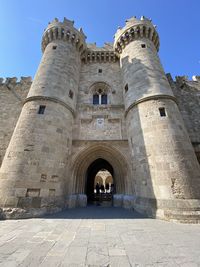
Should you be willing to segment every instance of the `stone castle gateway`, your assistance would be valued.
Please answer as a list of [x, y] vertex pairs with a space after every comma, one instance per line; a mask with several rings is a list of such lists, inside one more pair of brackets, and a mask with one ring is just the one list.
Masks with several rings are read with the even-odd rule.
[[87, 199], [93, 190], [94, 178], [98, 171], [106, 169], [112, 175], [115, 188], [112, 205], [132, 208], [158, 218], [188, 222], [198, 222], [200, 218], [200, 167], [198, 161], [200, 157], [200, 76], [195, 76], [193, 82], [184, 77], [177, 77], [174, 82], [170, 75], [165, 75], [158, 56], [159, 44], [159, 37], [154, 25], [145, 17], [138, 19], [134, 17], [127, 20], [125, 26], [117, 30], [113, 44], [107, 43], [102, 48], [86, 43], [86, 37], [81, 29], [77, 30], [72, 21], [65, 19], [62, 23], [56, 19], [52, 21], [44, 32], [42, 40], [43, 57], [33, 82], [28, 78], [24, 78], [19, 82], [14, 78], [1, 79], [0, 88], [1, 118], [0, 137], [1, 166], [0, 173], [0, 204], [2, 216], [6, 218], [31, 217], [68, 208], [87, 205]]

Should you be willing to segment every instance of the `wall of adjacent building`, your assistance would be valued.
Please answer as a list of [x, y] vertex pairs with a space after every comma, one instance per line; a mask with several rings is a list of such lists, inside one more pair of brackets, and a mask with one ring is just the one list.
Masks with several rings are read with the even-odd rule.
[[186, 76], [177, 76], [174, 82], [169, 74], [167, 76], [173, 91], [173, 92], [177, 99], [178, 106], [182, 115], [185, 125], [192, 143], [199, 161], [200, 163], [200, 77], [198, 76], [193, 76], [193, 80], [189, 80]]
[[26, 97], [32, 83], [31, 77], [27, 77], [23, 78], [23, 76], [18, 82], [16, 78], [14, 78], [0, 79], [0, 166], [3, 159], [6, 149], [8, 145], [16, 124], [21, 111], [24, 100]]

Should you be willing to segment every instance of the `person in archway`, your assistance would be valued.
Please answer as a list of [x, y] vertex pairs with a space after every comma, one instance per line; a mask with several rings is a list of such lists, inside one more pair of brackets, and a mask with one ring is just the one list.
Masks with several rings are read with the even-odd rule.
[[104, 193], [105, 189], [103, 184], [101, 184], [100, 190], [101, 188], [101, 193]]
[[99, 194], [100, 192], [100, 187], [98, 181], [95, 188], [96, 188], [96, 194]]
[[111, 191], [110, 189], [112, 195], [114, 192], [114, 184], [112, 182], [111, 187]]
[[109, 186], [110, 188], [109, 183], [106, 183], [105, 189], [106, 187], [106, 193], [110, 192], [109, 191]]

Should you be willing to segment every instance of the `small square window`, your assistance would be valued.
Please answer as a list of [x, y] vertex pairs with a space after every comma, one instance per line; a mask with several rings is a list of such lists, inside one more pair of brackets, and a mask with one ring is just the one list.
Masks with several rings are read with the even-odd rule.
[[146, 48], [146, 44], [141, 44], [142, 49], [143, 48]]
[[160, 108], [159, 107], [160, 116], [162, 117], [166, 116], [166, 112], [164, 107]]
[[56, 50], [57, 46], [53, 46], [53, 48], [52, 46], [53, 50]]
[[128, 90], [128, 84], [126, 84], [124, 88], [125, 92], [126, 94]]
[[102, 69], [98, 69], [98, 72], [101, 73], [102, 73]]
[[39, 106], [38, 114], [44, 114], [44, 113], [46, 106], [42, 105]]
[[69, 92], [69, 96], [72, 100], [74, 95], [74, 94], [72, 90], [70, 90]]

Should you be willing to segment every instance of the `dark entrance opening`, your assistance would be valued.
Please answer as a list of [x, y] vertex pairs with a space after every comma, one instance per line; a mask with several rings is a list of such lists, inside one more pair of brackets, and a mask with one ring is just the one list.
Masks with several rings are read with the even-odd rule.
[[[101, 189], [101, 186], [99, 191], [98, 193], [96, 190], [96, 184], [97, 179], [95, 179], [97, 173], [104, 172], [104, 174], [107, 170], [112, 177], [112, 182], [113, 180], [113, 169], [110, 163], [107, 161], [101, 158], [99, 158], [93, 162], [88, 168], [87, 170], [86, 185], [86, 192], [88, 200], [88, 203], [94, 203], [94, 201], [97, 202], [107, 201], [111, 200], [111, 197], [114, 192], [114, 183], [111, 184], [108, 190], [106, 190], [106, 185], [105, 183], [106, 179], [104, 182], [104, 193]], [[100, 186], [102, 185], [100, 184], [98, 185]]]

